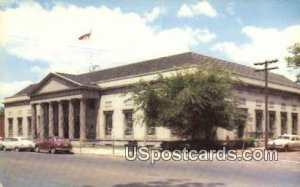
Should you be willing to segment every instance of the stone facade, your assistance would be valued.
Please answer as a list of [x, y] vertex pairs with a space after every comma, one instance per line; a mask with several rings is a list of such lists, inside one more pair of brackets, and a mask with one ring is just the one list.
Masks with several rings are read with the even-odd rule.
[[[39, 83], [26, 88], [19, 93], [5, 100], [5, 136], [22, 136], [36, 138], [43, 138], [49, 136], [60, 136], [74, 140], [91, 141], [100, 140], [104, 142], [108, 142], [115, 141], [124, 143], [130, 140], [137, 140], [143, 142], [156, 142], [172, 140], [178, 138], [169, 129], [158, 127], [159, 128], [148, 127], [142, 121], [142, 112], [134, 112], [136, 108], [133, 102], [127, 99], [132, 95], [128, 86], [141, 80], [150, 81], [157, 79], [157, 71], [138, 74], [140, 73], [114, 78], [100, 78], [95, 80], [94, 73], [86, 74], [80, 79], [75, 75], [51, 73], [47, 76]], [[300, 134], [300, 87], [294, 83], [286, 84], [281, 83], [285, 80], [279, 81], [271, 81], [269, 85], [270, 89], [269, 104], [270, 136], [276, 136], [284, 133], [295, 134]], [[234, 90], [234, 93], [240, 97], [239, 107], [243, 108], [248, 115], [247, 121], [241, 125], [239, 129], [232, 131], [227, 131], [223, 129], [218, 129], [217, 138], [223, 141], [228, 136], [232, 139], [241, 138], [245, 136], [251, 136], [257, 138], [263, 138], [264, 128], [264, 99], [263, 80], [251, 78], [246, 74], [235, 74], [235, 77], [243, 81], [245, 85]], [[170, 76], [179, 69], [170, 68], [159, 71], [165, 76]], [[108, 70], [101, 70], [97, 75], [106, 74]], [[185, 68], [192, 69], [199, 68], [191, 65]]]

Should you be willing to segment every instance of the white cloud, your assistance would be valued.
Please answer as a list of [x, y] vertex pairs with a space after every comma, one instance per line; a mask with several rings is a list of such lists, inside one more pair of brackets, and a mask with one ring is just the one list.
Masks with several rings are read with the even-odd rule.
[[193, 11], [188, 5], [184, 4], [180, 7], [180, 8], [177, 14], [178, 17], [193, 17], [194, 15]]
[[231, 41], [222, 42], [217, 44], [212, 47], [213, 50], [221, 52], [227, 55], [231, 59], [236, 62], [241, 62], [247, 65], [253, 66], [253, 63], [277, 58], [280, 61], [275, 65], [280, 67], [276, 72], [284, 75], [294, 80], [295, 80], [295, 71], [289, 70], [286, 67], [286, 63], [284, 59], [288, 54], [287, 47], [296, 42], [300, 42], [300, 25], [293, 25], [281, 30], [273, 28], [263, 28], [251, 26], [243, 27], [242, 32], [252, 40], [248, 43], [246, 43], [239, 45]]
[[26, 87], [30, 84], [32, 84], [32, 81], [26, 80], [24, 81], [20, 81], [8, 82], [4, 82], [0, 81], [0, 106], [2, 102], [3, 103], [5, 97], [7, 97], [11, 96], [15, 94]]
[[163, 8], [159, 7], [155, 7], [151, 12], [145, 14], [146, 19], [150, 22], [154, 21], [155, 20], [160, 16], [166, 13], [166, 10]]
[[201, 1], [203, 2], [198, 2], [198, 3], [193, 5], [189, 5], [183, 4], [180, 8], [177, 14], [178, 17], [192, 17], [196, 16], [203, 15], [210, 17], [217, 17], [218, 15], [217, 11], [206, 1]]
[[[0, 10], [3, 30], [0, 35], [3, 40], [2, 46], [7, 53], [29, 61], [36, 61], [46, 63], [46, 65], [32, 67], [30, 72], [44, 74], [50, 71], [58, 72], [75, 73], [87, 72], [91, 63], [99, 65], [101, 69], [109, 67], [141, 60], [188, 51], [192, 45], [208, 42], [214, 38], [215, 34], [206, 29], [179, 28], [177, 27], [164, 30], [157, 30], [149, 25], [148, 22], [155, 19], [158, 13], [156, 8], [147, 16], [139, 15], [135, 13], [124, 13], [120, 8], [110, 9], [104, 6], [100, 7], [90, 7], [80, 8], [72, 5], [58, 4], [48, 11], [35, 2], [28, 2], [20, 4], [18, 8], [12, 9]], [[92, 28], [92, 34], [90, 40], [79, 41], [77, 37], [90, 31]], [[39, 67], [49, 67], [43, 69]]]

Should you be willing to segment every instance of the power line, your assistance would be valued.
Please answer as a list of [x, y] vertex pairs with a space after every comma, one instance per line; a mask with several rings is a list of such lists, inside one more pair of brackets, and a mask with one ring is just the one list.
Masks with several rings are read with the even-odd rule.
[[269, 122], [268, 116], [269, 118], [268, 105], [268, 72], [270, 70], [278, 69], [278, 67], [274, 67], [268, 68], [268, 65], [274, 63], [278, 62], [278, 60], [276, 59], [274, 60], [266, 61], [262, 62], [254, 63], [254, 65], [264, 65], [264, 69], [260, 69], [254, 70], [257, 72], [264, 71], [265, 75], [265, 137], [264, 141], [265, 149], [268, 149], [268, 145], [267, 145], [269, 133], [268, 131], [269, 125], [268, 126]]

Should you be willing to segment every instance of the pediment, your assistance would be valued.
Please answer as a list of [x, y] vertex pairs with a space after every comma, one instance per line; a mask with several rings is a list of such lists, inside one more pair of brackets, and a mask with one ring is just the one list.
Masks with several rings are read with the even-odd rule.
[[39, 94], [55, 92], [60, 91], [66, 90], [66, 91], [72, 88], [76, 87], [78, 86], [69, 81], [64, 79], [64, 78], [59, 77], [54, 75], [48, 75], [44, 80], [40, 82], [40, 84], [37, 89], [32, 93], [35, 94]]

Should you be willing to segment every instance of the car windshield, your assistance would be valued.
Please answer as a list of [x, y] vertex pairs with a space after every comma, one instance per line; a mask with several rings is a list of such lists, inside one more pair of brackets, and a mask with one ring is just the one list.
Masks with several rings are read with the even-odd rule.
[[20, 140], [31, 140], [28, 138], [20, 138]]
[[65, 139], [60, 137], [56, 137], [55, 140], [58, 141], [65, 141]]
[[290, 139], [290, 137], [288, 136], [280, 136], [275, 139]]

